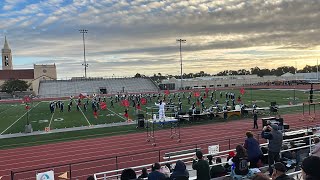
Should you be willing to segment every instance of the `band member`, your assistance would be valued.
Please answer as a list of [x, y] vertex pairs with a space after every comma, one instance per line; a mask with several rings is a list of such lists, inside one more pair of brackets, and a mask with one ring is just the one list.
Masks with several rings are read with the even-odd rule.
[[95, 119], [99, 118], [98, 117], [98, 112], [97, 108], [94, 108], [93, 113]]
[[159, 119], [165, 119], [165, 109], [164, 108], [166, 104], [164, 102], [163, 103], [161, 99], [158, 105], [156, 102], [155, 105], [159, 107]]

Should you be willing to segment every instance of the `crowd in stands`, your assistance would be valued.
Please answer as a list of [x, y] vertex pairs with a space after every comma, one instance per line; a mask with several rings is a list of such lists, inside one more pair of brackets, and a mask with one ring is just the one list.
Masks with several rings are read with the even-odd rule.
[[[213, 178], [222, 177], [237, 180], [243, 179], [243, 177], [255, 180], [292, 180], [294, 179], [286, 174], [293, 166], [300, 167], [295, 169], [296, 171], [301, 169], [303, 180], [320, 180], [320, 148], [319, 137], [315, 137], [311, 140], [306, 141], [305, 142], [313, 141], [314, 145], [311, 151], [301, 163], [299, 161], [299, 157], [306, 148], [296, 149], [293, 148], [299, 147], [291, 140], [290, 145], [291, 151], [288, 145], [283, 142], [283, 136], [278, 129], [277, 125], [270, 125], [263, 128], [261, 135], [261, 137], [269, 140], [268, 143], [267, 151], [263, 150], [259, 143], [253, 136], [252, 132], [247, 132], [245, 141], [243, 145], [236, 145], [235, 153], [232, 151], [228, 153], [227, 162], [222, 163], [221, 157], [215, 157], [215, 164], [213, 163], [214, 159], [212, 155], [207, 155], [206, 158], [200, 150], [196, 151], [192, 163], [192, 167], [196, 172], [196, 179], [201, 180], [209, 180]], [[173, 169], [169, 163], [162, 166], [158, 163], [154, 163], [151, 168], [151, 172], [149, 174], [147, 168], [143, 168], [140, 176], [137, 176], [135, 171], [132, 169], [126, 169], [122, 171], [121, 180], [139, 179], [158, 180], [189, 180], [189, 172], [185, 163], [181, 160], [177, 160]], [[261, 173], [259, 168], [263, 166], [263, 164], [268, 164], [268, 174]], [[228, 173], [231, 177], [227, 177]], [[90, 180], [91, 176], [87, 179]]]

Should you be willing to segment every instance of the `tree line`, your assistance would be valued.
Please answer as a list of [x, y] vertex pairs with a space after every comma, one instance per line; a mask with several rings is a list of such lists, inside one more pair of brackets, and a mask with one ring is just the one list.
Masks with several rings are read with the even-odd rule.
[[[282, 66], [275, 69], [260, 68], [258, 67], [250, 68], [249, 70], [245, 69], [233, 70], [224, 70], [219, 72], [215, 74], [210, 74], [203, 72], [205, 71], [201, 71], [198, 73], [185, 73], [182, 75], [183, 79], [188, 79], [197, 77], [214, 76], [218, 76], [239, 75], [256, 75], [260, 77], [273, 75], [276, 76], [280, 76], [288, 72], [293, 74], [298, 73], [304, 73], [317, 72], [317, 68], [319, 68], [320, 70], [320, 66], [315, 65], [315, 66], [306, 65], [306, 66], [301, 69], [298, 69], [293, 66]], [[168, 74], [164, 75], [160, 73], [158, 73], [151, 76], [149, 77], [156, 82], [161, 82], [161, 80], [174, 77], [178, 79], [181, 79], [180, 75], [170, 75]], [[138, 73], [136, 73], [134, 77], [146, 77], [145, 75]]]

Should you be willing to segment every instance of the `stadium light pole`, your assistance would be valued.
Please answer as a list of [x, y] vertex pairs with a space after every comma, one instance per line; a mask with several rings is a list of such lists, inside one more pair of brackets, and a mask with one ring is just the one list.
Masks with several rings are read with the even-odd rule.
[[184, 39], [178, 39], [175, 41], [179, 42], [180, 46], [180, 61], [181, 73], [180, 71], [181, 75], [181, 88], [180, 86], [181, 90], [183, 86], [183, 82], [182, 69], [182, 45], [181, 47], [182, 43], [185, 43], [187, 41]]
[[82, 65], [84, 66], [85, 72], [85, 78], [87, 78], [87, 69], [88, 65], [86, 61], [86, 57], [85, 44], [85, 34], [88, 33], [88, 30], [84, 29], [80, 29], [79, 32], [82, 33], [83, 37], [83, 45], [84, 59], [84, 63]]

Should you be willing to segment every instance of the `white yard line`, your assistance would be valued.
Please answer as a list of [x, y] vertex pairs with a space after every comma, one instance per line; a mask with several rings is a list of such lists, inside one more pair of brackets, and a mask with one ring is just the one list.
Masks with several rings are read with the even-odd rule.
[[1, 135], [7, 131], [9, 129], [23, 117], [30, 111], [41, 103], [40, 101], [39, 103], [35, 105], [35, 106], [31, 108], [20, 117], [13, 123], [7, 128], [2, 132], [1, 132], [0, 136]]
[[127, 119], [121, 116], [115, 112], [109, 109], [106, 109], [112, 112], [113, 113], [126, 121], [127, 121]]
[[[79, 109], [88, 123], [89, 125], [90, 127], [91, 125], [91, 124], [88, 119], [83, 112], [80, 106], [79, 105]], [[74, 99], [74, 101], [77, 106], [77, 103]]]
[[54, 111], [52, 114], [49, 124], [49, 128], [51, 129], [51, 125], [53, 117], [54, 116], [55, 110]]

